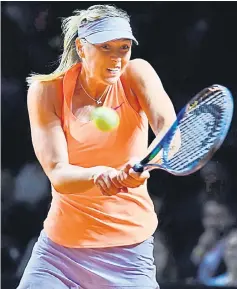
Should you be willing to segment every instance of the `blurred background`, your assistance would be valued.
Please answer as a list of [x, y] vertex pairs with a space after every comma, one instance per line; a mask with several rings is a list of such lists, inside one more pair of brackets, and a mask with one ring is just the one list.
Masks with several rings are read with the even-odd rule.
[[[30, 72], [47, 73], [55, 69], [62, 49], [61, 28], [61, 17], [69, 17], [74, 9], [84, 9], [95, 4], [104, 4], [104, 2], [46, 2], [21, 2], [7, 1], [1, 3], [1, 57], [1, 82], [2, 126], [1, 201], [2, 207], [1, 268], [3, 289], [15, 289], [21, 277], [47, 213], [51, 199], [49, 183], [33, 152], [26, 104], [27, 90], [25, 79]], [[175, 288], [211, 286], [237, 286], [237, 176], [236, 172], [237, 126], [237, 115], [235, 111], [232, 125], [226, 140], [211, 162], [200, 171], [188, 177], [175, 177], [161, 171], [152, 172], [152, 177], [149, 182], [149, 190], [159, 217], [159, 226], [155, 236], [155, 259], [157, 266], [157, 279], [163, 288]], [[193, 96], [204, 87], [216, 83], [226, 86], [232, 91], [236, 106], [237, 86], [237, 20], [236, 16], [237, 2], [119, 2], [105, 2], [113, 4], [129, 12], [135, 36], [141, 44], [133, 49], [133, 58], [143, 58], [150, 62], [160, 77], [167, 92], [171, 98], [177, 111]], [[154, 138], [150, 131], [150, 141]]]

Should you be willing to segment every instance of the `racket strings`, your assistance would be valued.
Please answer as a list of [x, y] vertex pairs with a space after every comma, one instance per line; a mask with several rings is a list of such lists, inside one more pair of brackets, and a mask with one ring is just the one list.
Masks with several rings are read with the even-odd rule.
[[[180, 121], [179, 128], [181, 136], [181, 146], [179, 150], [171, 159], [166, 162], [166, 166], [176, 171], [181, 171], [191, 166], [194, 162], [198, 162], [204, 155], [208, 153], [210, 149], [214, 144], [217, 137], [220, 133], [222, 129], [223, 123], [226, 117], [226, 103], [222, 93], [214, 93], [199, 103], [187, 113], [187, 115]], [[173, 141], [176, 138], [173, 135], [172, 139]], [[172, 147], [172, 140], [171, 142]]]
[[[203, 136], [203, 132], [197, 131], [197, 133], [192, 136], [191, 138], [189, 134], [188, 134], [183, 137], [182, 136], [182, 127], [181, 129], [181, 133], [182, 143], [181, 147], [177, 154], [169, 161], [169, 166], [172, 166], [173, 169], [181, 169], [184, 165], [187, 166], [195, 160], [202, 156], [205, 152], [205, 150], [208, 151], [208, 146], [203, 146], [201, 150], [200, 148], [200, 142], [206, 139], [204, 138], [200, 139], [200, 136]], [[201, 119], [194, 124], [192, 128], [194, 130], [195, 130], [199, 128], [202, 124]], [[186, 144], [184, 146], [183, 143], [184, 143]]]

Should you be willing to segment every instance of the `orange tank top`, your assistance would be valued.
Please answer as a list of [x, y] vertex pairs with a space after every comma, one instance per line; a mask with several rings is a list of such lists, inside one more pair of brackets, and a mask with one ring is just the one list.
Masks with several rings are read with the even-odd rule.
[[[147, 184], [145, 184], [135, 189], [129, 189], [128, 192], [121, 192], [113, 196], [103, 196], [96, 186], [89, 190], [79, 194], [60, 194], [52, 187], [52, 203], [47, 217], [44, 223], [44, 228], [49, 238], [53, 241], [61, 245], [68, 247], [95, 247], [108, 247], [135, 244], [143, 241], [153, 234], [157, 226], [157, 218], [154, 207], [147, 190]], [[103, 105], [115, 109], [119, 115], [120, 119], [119, 127], [115, 131], [109, 132], [101, 132], [90, 122], [84, 123], [75, 117], [70, 109], [73, 95], [77, 79], [81, 69], [81, 64], [77, 64], [67, 71], [63, 80], [62, 93], [63, 97], [62, 120], [62, 124], [68, 147], [68, 151], [70, 164], [85, 167], [91, 167], [100, 165], [113, 167], [117, 169], [121, 168], [127, 161], [133, 157], [141, 158], [146, 154], [148, 142], [148, 121], [145, 114], [141, 115], [134, 110], [128, 101], [126, 94], [130, 92], [126, 80], [122, 76], [112, 87], [106, 97]]]

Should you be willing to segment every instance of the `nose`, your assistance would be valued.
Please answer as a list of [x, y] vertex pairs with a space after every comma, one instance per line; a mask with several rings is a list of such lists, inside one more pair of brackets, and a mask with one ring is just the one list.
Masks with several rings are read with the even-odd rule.
[[120, 68], [122, 60], [121, 57], [117, 56], [111, 56], [110, 59], [110, 63], [114, 66], [119, 66]]
[[119, 62], [121, 59], [120, 55], [116, 55], [114, 54], [110, 56], [111, 60], [111, 61], [115, 62]]
[[112, 61], [113, 60], [114, 61], [121, 60], [122, 56], [121, 51], [118, 49], [111, 49], [110, 57]]

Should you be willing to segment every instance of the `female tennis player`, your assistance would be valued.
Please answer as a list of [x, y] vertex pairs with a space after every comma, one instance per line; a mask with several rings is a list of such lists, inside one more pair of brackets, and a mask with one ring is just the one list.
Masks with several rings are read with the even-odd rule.
[[[159, 287], [156, 281], [153, 253], [153, 234], [157, 226], [157, 216], [147, 190], [148, 171], [137, 173], [132, 170], [134, 159], [140, 159], [146, 155], [148, 142], [148, 123], [156, 134], [163, 136], [176, 117], [173, 106], [163, 87], [159, 78], [150, 64], [141, 59], [130, 60], [133, 43], [138, 44], [132, 33], [127, 13], [113, 6], [105, 5], [95, 5], [83, 11], [77, 11], [70, 17], [63, 21], [64, 49], [58, 69], [50, 75], [32, 75], [27, 79], [30, 85], [28, 93], [28, 107], [33, 145], [37, 157], [52, 185], [52, 203], [42, 231], [34, 248], [18, 289], [37, 288], [57, 289], [72, 288], [92, 289], [139, 288], [155, 289]], [[98, 106], [115, 108], [120, 118], [120, 126], [115, 130], [107, 133], [99, 131], [89, 120], [91, 109]]]

